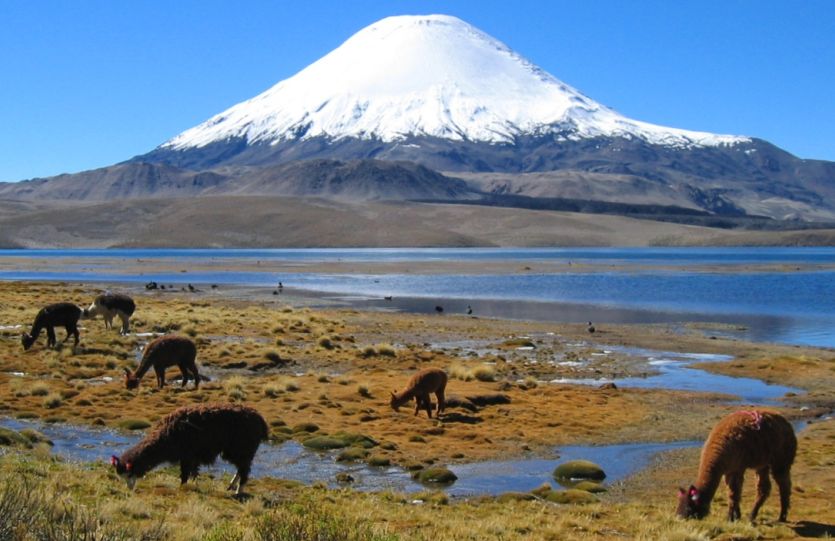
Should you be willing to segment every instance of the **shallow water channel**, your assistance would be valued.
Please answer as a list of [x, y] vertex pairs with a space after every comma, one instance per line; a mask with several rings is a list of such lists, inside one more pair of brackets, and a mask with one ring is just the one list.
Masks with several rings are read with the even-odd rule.
[[[698, 440], [666, 443], [638, 443], [592, 446], [566, 446], [555, 448], [555, 459], [530, 458], [451, 465], [450, 469], [458, 476], [458, 480], [444, 490], [452, 496], [493, 495], [511, 491], [527, 492], [545, 483], [556, 484], [551, 475], [556, 466], [566, 461], [578, 459], [590, 460], [600, 465], [607, 474], [606, 484], [614, 483], [646, 467], [655, 454], [668, 450], [702, 445]], [[410, 478], [409, 472], [397, 467], [372, 467], [362, 463], [336, 462], [336, 452], [322, 453], [307, 450], [297, 442], [290, 441], [280, 445], [262, 444], [253, 464], [253, 477], [268, 476], [299, 481], [305, 483], [321, 482], [337, 487], [336, 474], [345, 472], [355, 479], [351, 486], [359, 490], [415, 492], [427, 488]], [[689, 367], [694, 362], [720, 362], [731, 360], [729, 356], [664, 352], [633, 348], [609, 347], [608, 351], [644, 358], [648, 364], [659, 369], [656, 375], [643, 378], [634, 377], [611, 380], [559, 380], [566, 383], [597, 384], [612, 381], [621, 387], [664, 388], [719, 392], [739, 397], [744, 404], [755, 405], [773, 403], [787, 392], [801, 392], [792, 388], [766, 384], [756, 379], [721, 376]], [[142, 434], [129, 434], [107, 429], [60, 424], [47, 424], [37, 421], [1, 418], [0, 426], [18, 430], [33, 428], [43, 433], [53, 442], [53, 453], [74, 461], [97, 462], [108, 468], [111, 454], [120, 454], [141, 439]], [[232, 469], [220, 460], [206, 471], [231, 475]]]

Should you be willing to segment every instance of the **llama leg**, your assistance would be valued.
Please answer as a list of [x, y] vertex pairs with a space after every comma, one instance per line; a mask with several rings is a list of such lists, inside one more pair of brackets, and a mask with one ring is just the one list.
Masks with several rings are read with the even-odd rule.
[[105, 324], [106, 331], [112, 329], [112, 315], [107, 315], [103, 317]]
[[[74, 345], [77, 346], [79, 342], [80, 336], [80, 334], [77, 325], [73, 325], [72, 328], [72, 333], [74, 336]], [[67, 338], [69, 338], [69, 336], [70, 332], [68, 328], [68, 334]]]
[[445, 401], [444, 390], [442, 389], [435, 393], [438, 402], [437, 407], [437, 417], [440, 417], [445, 408]]
[[757, 470], [757, 498], [751, 512], [750, 517], [751, 522], [754, 522], [761, 507], [769, 495], [771, 488], [771, 483], [769, 479], [769, 467]]
[[231, 490], [236, 489], [236, 492], [240, 490], [240, 475], [237, 471], [227, 488], [227, 490]]
[[779, 521], [784, 522], [786, 521], [790, 503], [791, 487], [791, 482], [790, 473], [788, 470], [784, 472], [772, 472], [775, 480], [777, 483], [779, 491], [781, 508], [780, 512]]
[[156, 368], [157, 367], [154, 368], [157, 380], [158, 386], [160, 389], [164, 386], [165, 382], [164, 372], [164, 368]]
[[415, 398], [416, 403], [414, 416], [417, 416], [422, 406], [421, 397], [416, 395]]
[[191, 367], [192, 374], [194, 379], [195, 387], [196, 390], [199, 386], [200, 380], [200, 376], [197, 369], [196, 365], [195, 365]]
[[180, 369], [182, 376], [182, 382], [181, 387], [185, 387], [187, 383], [189, 376], [188, 371], [184, 364], [179, 364], [178, 366]]
[[180, 474], [181, 480], [181, 484], [185, 484], [189, 478], [196, 478], [197, 474], [197, 466], [190, 461], [182, 460], [180, 466], [181, 471]]
[[47, 347], [54, 347], [56, 344], [56, 338], [54, 329], [51, 325], [46, 327], [47, 337]]
[[129, 333], [129, 317], [124, 314], [119, 314], [120, 318], [122, 322], [121, 334], [124, 335], [128, 335]]
[[744, 472], [730, 472], [725, 475], [725, 480], [728, 487], [728, 499], [729, 497], [728, 507], [729, 513], [727, 518], [731, 521], [735, 521], [741, 517], [740, 503], [742, 487], [744, 479]]

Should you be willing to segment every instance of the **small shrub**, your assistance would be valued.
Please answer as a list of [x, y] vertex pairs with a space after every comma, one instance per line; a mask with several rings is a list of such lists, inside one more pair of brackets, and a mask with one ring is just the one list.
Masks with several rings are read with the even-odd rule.
[[367, 398], [371, 398], [372, 397], [369, 389], [367, 385], [359, 385], [358, 389], [358, 393], [363, 397]]
[[412, 473], [412, 477], [419, 482], [427, 484], [448, 485], [453, 483], [457, 480], [457, 476], [451, 471], [449, 469], [442, 466], [433, 466]]
[[318, 339], [318, 345], [323, 348], [329, 350], [334, 349], [335, 346], [333, 342], [330, 337], [323, 336]]

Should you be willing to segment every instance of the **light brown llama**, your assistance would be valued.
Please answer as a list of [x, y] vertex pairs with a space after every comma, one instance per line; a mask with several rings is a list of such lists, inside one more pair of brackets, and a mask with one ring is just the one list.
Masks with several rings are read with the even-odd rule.
[[188, 338], [175, 335], [164, 335], [150, 342], [145, 348], [142, 359], [136, 371], [132, 373], [129, 369], [125, 368], [125, 381], [127, 389], [133, 389], [138, 387], [141, 379], [149, 369], [153, 368], [157, 379], [158, 387], [162, 388], [165, 383], [165, 369], [171, 366], [178, 366], [182, 374], [182, 386], [185, 387], [190, 375], [194, 380], [195, 388], [199, 387], [200, 378], [195, 361], [197, 352], [195, 344]]
[[438, 402], [437, 411], [439, 418], [445, 407], [444, 391], [448, 380], [447, 374], [443, 370], [436, 368], [426, 368], [413, 375], [406, 388], [400, 394], [393, 390], [390, 402], [391, 407], [396, 411], [413, 398], [416, 400], [415, 415], [417, 415], [422, 408], [426, 410], [430, 419], [432, 416], [432, 407], [430, 393], [435, 393]]
[[86, 319], [89, 318], [94, 318], [98, 315], [102, 316], [104, 320], [106, 329], [112, 329], [112, 321], [114, 317], [118, 316], [122, 323], [120, 334], [127, 335], [129, 332], [129, 321], [135, 310], [136, 306], [134, 300], [127, 295], [115, 293], [104, 293], [96, 297], [93, 302], [88, 308], [83, 310], [82, 317]]
[[83, 310], [73, 303], [63, 302], [49, 305], [41, 309], [35, 317], [31, 331], [21, 335], [21, 340], [24, 350], [28, 350], [37, 339], [42, 329], [46, 328], [47, 338], [47, 347], [55, 347], [56, 341], [54, 327], [59, 326], [65, 327], [67, 334], [62, 343], [66, 342], [70, 335], [74, 335], [74, 344], [78, 346], [79, 340], [78, 321]]
[[111, 462], [117, 473], [125, 479], [129, 488], [133, 489], [136, 479], [143, 476], [158, 465], [164, 463], [180, 464], [181, 484], [185, 484], [189, 478], [196, 478], [200, 466], [214, 463], [218, 455], [236, 467], [236, 473], [227, 489], [240, 494], [248, 479], [253, 459], [260, 444], [268, 435], [268, 427], [263, 417], [254, 409], [243, 405], [225, 404], [202, 404], [181, 407], [159, 421], [152, 431], [140, 442], [127, 451], [121, 457], [111, 456]]
[[679, 489], [678, 515], [685, 518], [704, 518], [710, 511], [710, 505], [723, 474], [729, 491], [728, 518], [732, 521], [741, 518], [740, 503], [745, 469], [755, 469], [757, 476], [757, 498], [750, 514], [750, 520], [754, 521], [771, 488], [769, 473], [773, 476], [779, 488], [781, 509], [778, 520], [786, 521], [790, 501], [791, 485], [790, 470], [796, 454], [797, 442], [792, 426], [784, 417], [776, 413], [762, 410], [737, 411], [719, 421], [710, 433], [702, 451], [697, 482], [687, 490]]

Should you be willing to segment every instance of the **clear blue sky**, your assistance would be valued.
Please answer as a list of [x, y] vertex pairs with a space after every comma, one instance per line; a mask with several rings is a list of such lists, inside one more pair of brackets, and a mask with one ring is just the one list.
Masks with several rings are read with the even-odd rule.
[[108, 0], [7, 0], [0, 3], [0, 182], [102, 167], [147, 152], [174, 135], [298, 72], [365, 26], [388, 15], [442, 13], [458, 16], [497, 38], [550, 73], [593, 98], [632, 118], [681, 128], [762, 137], [800, 157], [835, 160], [835, 0], [698, 0], [531, 1], [527, 0], [390, 1], [374, 0], [236, 1], [196, 0], [123, 2]]

